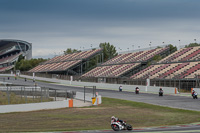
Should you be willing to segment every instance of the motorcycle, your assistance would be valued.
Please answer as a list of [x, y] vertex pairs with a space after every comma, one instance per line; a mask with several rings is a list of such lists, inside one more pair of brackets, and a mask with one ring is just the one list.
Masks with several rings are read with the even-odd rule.
[[196, 91], [194, 94], [192, 94], [193, 99], [198, 99], [197, 95], [198, 95]]
[[112, 120], [111, 123], [111, 128], [115, 131], [126, 130], [130, 130], [128, 131], [132, 130], [132, 126], [131, 125], [126, 123], [126, 121], [123, 121], [123, 123], [119, 122], [121, 121], [116, 121]]
[[159, 96], [163, 96], [163, 90], [161, 91], [159, 91]]

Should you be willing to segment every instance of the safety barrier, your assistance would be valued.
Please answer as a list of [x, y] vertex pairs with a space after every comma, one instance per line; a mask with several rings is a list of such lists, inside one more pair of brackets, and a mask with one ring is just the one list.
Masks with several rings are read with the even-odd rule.
[[[95, 98], [94, 95], [90, 93], [85, 93], [85, 101], [93, 102], [91, 103], [94, 105], [98, 105], [102, 103], [102, 99], [101, 95], [99, 95], [97, 94]], [[77, 92], [75, 98], [80, 100], [84, 100], [84, 93], [81, 92]]]
[[21, 104], [4, 105], [0, 105], [0, 113], [4, 113], [19, 112], [25, 112], [32, 111], [43, 110], [52, 109], [65, 108], [69, 107], [70, 108], [74, 107], [73, 100], [74, 99], [66, 99], [68, 100], [59, 101], [47, 102], [37, 103]]
[[37, 103], [21, 104], [5, 105], [0, 105], [0, 113], [4, 113], [17, 112], [22, 112], [33, 111], [40, 110], [53, 109], [64, 108], [69, 107], [69, 100], [62, 100], [64, 101], [59, 101], [47, 102]]

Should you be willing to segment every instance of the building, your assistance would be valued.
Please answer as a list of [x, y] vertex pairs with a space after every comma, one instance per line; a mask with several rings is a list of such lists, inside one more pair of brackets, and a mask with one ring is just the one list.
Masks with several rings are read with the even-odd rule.
[[22, 55], [28, 60], [32, 58], [32, 44], [25, 41], [19, 40], [7, 39], [3, 39], [1, 40], [0, 41], [0, 72], [3, 72], [7, 70], [11, 70], [13, 68], [15, 63], [18, 59], [20, 55]]

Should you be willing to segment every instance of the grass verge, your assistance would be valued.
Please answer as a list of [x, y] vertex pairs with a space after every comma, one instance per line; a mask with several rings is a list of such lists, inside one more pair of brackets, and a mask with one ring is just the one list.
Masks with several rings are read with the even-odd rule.
[[184, 124], [196, 122], [200, 122], [200, 112], [197, 111], [193, 111], [164, 107], [148, 104], [123, 100], [108, 98], [103, 98], [103, 104], [97, 106], [78, 108], [68, 108], [53, 110], [47, 110], [30, 112], [20, 113], [16, 113], [0, 114], [0, 132], [11, 132], [15, 131], [19, 132], [28, 131], [61, 131], [84, 130], [107, 129], [110, 129], [110, 117], [114, 115], [115, 116], [123, 120], [125, 120], [135, 128], [138, 127], [164, 126], [180, 124]]
[[[33, 97], [28, 96], [30, 97], [27, 97], [15, 95], [15, 93], [11, 92], [9, 95], [9, 103], [12, 104], [18, 104], [33, 103], [37, 103], [42, 101], [43, 102], [53, 101], [53, 100], [52, 98], [48, 98], [44, 97], [41, 99], [41, 97], [37, 96], [36, 98], [36, 96], [32, 98]], [[8, 105], [8, 96], [6, 92], [4, 92], [0, 91], [0, 105]]]

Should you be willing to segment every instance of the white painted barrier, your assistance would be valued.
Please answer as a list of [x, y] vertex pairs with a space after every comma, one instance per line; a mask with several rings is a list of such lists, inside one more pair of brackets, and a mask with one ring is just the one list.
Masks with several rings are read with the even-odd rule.
[[38, 103], [20, 104], [6, 105], [0, 105], [0, 113], [4, 113], [17, 112], [24, 112], [31, 111], [42, 110], [51, 109], [64, 108], [69, 107], [69, 103], [68, 100], [65, 100], [63, 101], [46, 102]]

